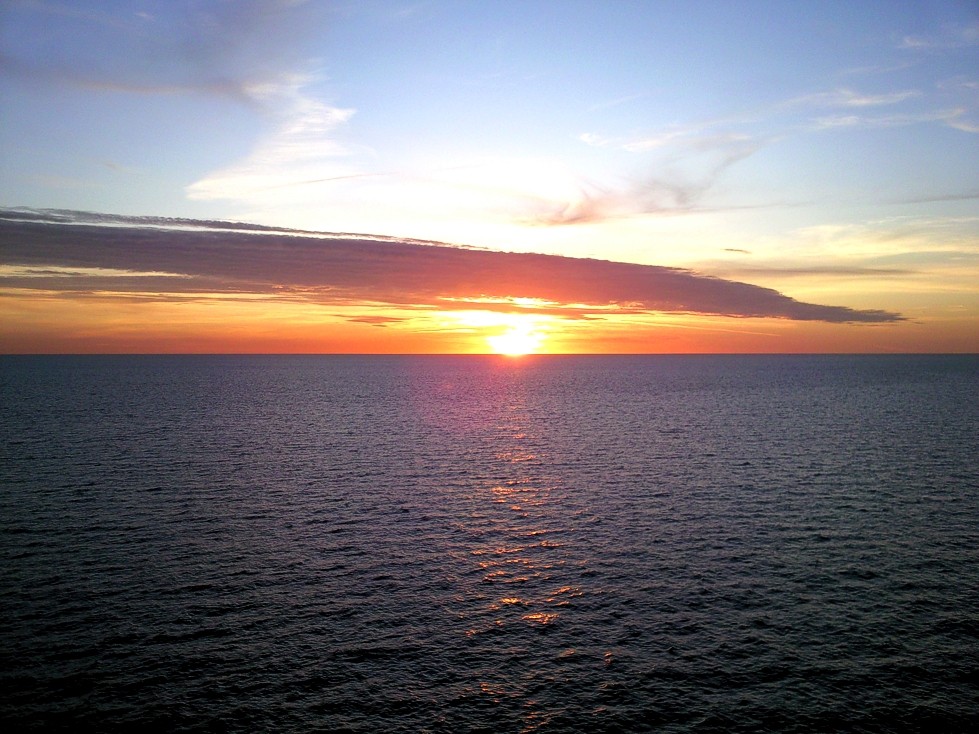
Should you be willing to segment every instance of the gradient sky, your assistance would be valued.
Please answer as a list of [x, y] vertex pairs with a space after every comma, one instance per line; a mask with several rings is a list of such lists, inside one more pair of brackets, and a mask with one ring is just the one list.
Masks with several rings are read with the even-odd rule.
[[[4, 0], [0, 7], [0, 351], [477, 352], [502, 349], [496, 336], [542, 351], [663, 352], [979, 351], [979, 5], [973, 0], [934, 2], [431, 2], [261, 0], [184, 2]], [[266, 227], [228, 227], [218, 219]]]

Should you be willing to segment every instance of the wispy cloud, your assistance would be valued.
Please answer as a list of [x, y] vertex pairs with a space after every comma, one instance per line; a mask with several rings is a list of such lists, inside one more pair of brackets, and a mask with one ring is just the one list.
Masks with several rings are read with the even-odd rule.
[[608, 147], [613, 141], [608, 137], [594, 133], [583, 133], [578, 136], [579, 140], [587, 145], [594, 147]]
[[[625, 185], [605, 185], [592, 181], [581, 186], [579, 196], [567, 202], [547, 202], [529, 219], [539, 224], [562, 225], [592, 223], [611, 218], [655, 213], [672, 214], [717, 208], [707, 205], [708, 197], [726, 171], [768, 145], [790, 136], [837, 128], [898, 126], [938, 120], [965, 129], [969, 124], [961, 108], [928, 111], [867, 114], [872, 109], [900, 106], [923, 95], [920, 91], [912, 89], [867, 93], [845, 87], [797, 96], [746, 115], [672, 125], [641, 135], [618, 137], [594, 131], [579, 134], [579, 141], [592, 147], [621, 150], [648, 158], [646, 176], [638, 176]], [[814, 110], [837, 113], [811, 117]]]
[[780, 278], [799, 277], [810, 279], [815, 276], [837, 278], [870, 279], [877, 281], [883, 278], [903, 278], [910, 275], [916, 275], [918, 271], [901, 268], [885, 267], [831, 266], [792, 267], [773, 264], [766, 267], [742, 267], [727, 265], [718, 265], [711, 267], [711, 271], [715, 273], [723, 272], [726, 277], [737, 277], [776, 276]]
[[[103, 11], [87, 8], [79, 8], [65, 3], [51, 2], [44, 0], [9, 0], [4, 4], [10, 9], [19, 9], [34, 12], [53, 17], [60, 17], [80, 20], [100, 26], [122, 29], [130, 28], [131, 24], [125, 17]], [[143, 13], [135, 13], [136, 17], [153, 17]]]
[[902, 113], [882, 115], [860, 115], [856, 114], [842, 115], [830, 115], [814, 118], [809, 125], [811, 130], [820, 130], [860, 127], [867, 128], [903, 127], [917, 124], [933, 122], [942, 122], [950, 126], [968, 131], [969, 123], [962, 119], [965, 109], [953, 109], [933, 110], [911, 113]]
[[944, 120], [948, 126], [961, 131], [975, 134], [979, 132], [979, 122], [972, 122], [964, 118], [966, 111], [962, 110], [950, 115]]
[[354, 323], [362, 323], [379, 327], [385, 327], [392, 324], [403, 323], [407, 319], [396, 317], [367, 315], [363, 316], [349, 317], [341, 314], [337, 314], [338, 319], [339, 317]]
[[979, 22], [968, 25], [960, 25], [948, 26], [938, 33], [926, 35], [907, 35], [902, 37], [897, 45], [901, 49], [911, 51], [943, 51], [979, 45]]
[[699, 208], [725, 171], [762, 148], [766, 141], [735, 133], [717, 134], [691, 130], [674, 130], [655, 137], [617, 143], [621, 148], [634, 153], [670, 146], [670, 150], [648, 164], [649, 173], [637, 176], [624, 185], [609, 186], [591, 182], [582, 185], [576, 198], [563, 202], [548, 202], [540, 204], [529, 220], [535, 224], [558, 225], [590, 223], [617, 217], [657, 213], [677, 213], [690, 211]]
[[846, 69], [839, 73], [843, 76], [869, 76], [881, 74], [886, 74], [910, 68], [915, 62], [908, 60], [899, 62], [876, 64]]
[[[14, 3], [19, 12], [40, 13], [52, 19], [51, 37], [65, 36], [66, 42], [44, 54], [0, 55], [0, 73], [36, 83], [68, 85], [97, 92], [143, 95], [202, 95], [228, 98], [261, 112], [274, 123], [274, 132], [256, 143], [249, 156], [206, 175], [186, 188], [188, 198], [202, 200], [225, 199], [251, 203], [268, 189], [310, 180], [338, 179], [363, 173], [349, 162], [354, 147], [341, 144], [335, 136], [355, 111], [326, 103], [308, 90], [317, 79], [303, 46], [312, 29], [323, 26], [323, 6], [298, 0], [239, 0], [235, 2], [184, 3], [159, 15], [113, 11], [79, 11], [60, 4], [39, 1]], [[96, 57], [71, 51], [71, 39], [87, 35], [105, 51]]]
[[964, 91], [975, 95], [979, 90], [979, 80], [962, 75], [946, 79], [937, 83], [937, 87], [942, 90], [951, 91]]
[[835, 90], [813, 93], [794, 98], [783, 104], [788, 107], [804, 106], [858, 108], [882, 106], [897, 104], [921, 95], [919, 90], [905, 90], [875, 94], [861, 93], [845, 88]]
[[644, 92], [640, 92], [604, 101], [598, 102], [588, 107], [589, 112], [608, 109], [620, 106], [636, 100], [641, 99], [648, 95]]
[[914, 292], [923, 289], [975, 293], [974, 285], [979, 274], [979, 240], [976, 235], [977, 217], [931, 217], [897, 216], [859, 223], [827, 224], [798, 229], [781, 239], [779, 248], [773, 249], [762, 244], [758, 255], [750, 258], [728, 256], [700, 261], [693, 266], [699, 271], [723, 277], [763, 283], [785, 283], [789, 279], [800, 278], [810, 289], [815, 282], [863, 281], [862, 288], [876, 289], [888, 281], [903, 292]]
[[[960, 282], [969, 282], [968, 290], [973, 291], [979, 271], [975, 268], [979, 260], [979, 240], [976, 233], [977, 217], [929, 217], [897, 216], [863, 223], [827, 224], [803, 228], [792, 233], [790, 250], [799, 254], [782, 263], [756, 263], [757, 266], [776, 266], [780, 268], [809, 270], [825, 268], [827, 263], [857, 274], [863, 269], [912, 270], [928, 273], [933, 282], [939, 273], [945, 287], [959, 287]], [[892, 271], [891, 276], [900, 277], [900, 273]]]
[[662, 131], [652, 135], [627, 141], [621, 144], [622, 149], [630, 152], [639, 153], [662, 148], [678, 142], [690, 142], [703, 129], [693, 128], [691, 129], [673, 129]]
[[[580, 186], [579, 196], [568, 201], [545, 203], [531, 219], [537, 223], [556, 225], [592, 223], [611, 218], [653, 213], [679, 213], [716, 208], [705, 205], [711, 192], [725, 171], [774, 141], [815, 132], [841, 129], [898, 127], [937, 122], [970, 133], [979, 132], [967, 104], [939, 107], [927, 105], [926, 95], [917, 88], [867, 92], [845, 87], [796, 96], [745, 116], [674, 125], [637, 136], [617, 137], [592, 130], [578, 136], [581, 142], [592, 147], [621, 150], [650, 157], [646, 167], [652, 172], [625, 185], [603, 185], [592, 181]], [[975, 89], [971, 79], [958, 77], [943, 84], [943, 90], [974, 95]]]
[[[891, 322], [903, 319], [898, 313], [804, 303], [770, 289], [702, 275], [683, 269], [554, 256], [427, 245], [388, 238], [274, 233], [244, 227], [206, 222], [195, 228], [187, 221], [175, 230], [167, 220], [104, 217], [99, 224], [76, 224], [70, 212], [0, 212], [0, 249], [2, 264], [31, 268], [101, 268], [132, 273], [175, 273], [189, 277], [168, 279], [166, 293], [202, 294], [218, 292], [274, 298], [299, 298], [321, 304], [383, 303], [398, 307], [455, 308], [465, 300], [498, 299], [497, 309], [521, 310], [521, 299], [534, 299], [558, 316], [607, 314], [610, 308], [638, 312], [673, 312], [834, 322]], [[7, 287], [32, 287], [23, 276], [0, 280]], [[70, 277], [57, 277], [57, 288], [77, 291]], [[103, 278], [102, 290], [113, 290], [112, 278]], [[124, 288], [131, 291], [133, 278], [127, 278]]]
[[336, 180], [362, 175], [359, 169], [344, 161], [351, 156], [351, 151], [335, 139], [335, 132], [354, 115], [354, 110], [333, 107], [304, 94], [302, 89], [308, 80], [298, 75], [279, 82], [252, 86], [248, 92], [269, 108], [277, 110], [278, 126], [275, 132], [259, 144], [243, 161], [211, 173], [186, 188], [190, 199], [226, 199], [249, 200], [271, 188], [311, 181]]
[[[905, 126], [933, 122], [939, 122], [966, 132], [979, 132], [979, 125], [970, 118], [974, 109], [976, 87], [973, 81], [962, 76], [935, 84], [944, 94], [945, 107], [935, 106], [935, 99], [930, 102], [920, 90], [905, 90], [868, 94], [844, 88], [798, 96], [783, 103], [778, 107], [783, 111], [809, 109], [846, 110], [835, 114], [823, 114], [810, 120], [809, 129], [816, 130], [859, 127], [872, 128]], [[921, 100], [916, 109], [885, 114], [869, 112], [875, 108], [900, 105], [913, 100]], [[947, 104], [951, 99], [952, 105]]]
[[973, 190], [974, 191], [956, 192], [941, 194], [924, 195], [901, 199], [894, 202], [902, 204], [915, 203], [947, 202], [952, 201], [966, 201], [979, 199], [979, 191]]
[[[143, 12], [126, 12], [121, 8], [109, 10], [76, 9], [69, 5], [38, 0], [17, 0], [8, 4], [17, 13], [41, 14], [48, 18], [47, 47], [39, 47], [34, 54], [0, 54], [0, 73], [44, 84], [64, 84], [96, 91], [148, 95], [200, 94], [229, 97], [247, 105], [262, 104], [261, 94], [256, 92], [264, 84], [273, 83], [309, 65], [303, 53], [303, 40], [318, 23], [313, 4], [291, 0], [242, 0], [232, 3], [184, 3], [159, 16]], [[76, 40], [83, 37], [103, 51], [98, 56], [78, 52]]]
[[[361, 149], [339, 143], [335, 137], [355, 111], [326, 103], [309, 89], [318, 80], [305, 45], [314, 29], [323, 28], [329, 12], [325, 5], [297, 0], [245, 0], [180, 4], [158, 15], [121, 9], [79, 10], [68, 5], [37, 0], [20, 0], [10, 4], [18, 13], [41, 14], [49, 21], [50, 48], [0, 53], [0, 73], [32, 84], [63, 85], [103, 93], [154, 96], [199, 95], [229, 99], [262, 113], [273, 122], [274, 132], [258, 142], [246, 158], [208, 174], [186, 188], [190, 199], [226, 199], [253, 203], [263, 190], [313, 180], [336, 180], [366, 173], [350, 163], [352, 153]], [[90, 46], [101, 48], [101, 54], [81, 53], [73, 39], [86, 36]]]

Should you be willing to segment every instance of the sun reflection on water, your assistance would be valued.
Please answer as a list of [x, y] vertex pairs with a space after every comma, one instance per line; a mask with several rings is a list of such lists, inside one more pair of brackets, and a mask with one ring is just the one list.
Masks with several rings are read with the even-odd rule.
[[559, 507], [553, 504], [552, 495], [558, 484], [541, 470], [547, 456], [540, 450], [540, 438], [525, 402], [517, 395], [499, 407], [492, 452], [499, 480], [487, 484], [484, 497], [493, 520], [493, 533], [483, 538], [470, 552], [481, 575], [481, 584], [491, 588], [484, 606], [485, 624], [470, 629], [467, 634], [474, 635], [514, 625], [540, 629], [558, 624], [563, 610], [568, 606], [574, 588], [558, 581], [567, 562], [562, 553], [565, 544], [559, 539], [565, 523]]
[[555, 443], [546, 406], [538, 401], [534, 388], [542, 361], [486, 359], [490, 369], [476, 381], [465, 364], [432, 387], [441, 396], [433, 410], [431, 398], [421, 401], [429, 431], [448, 434], [468, 459], [469, 471], [479, 475], [445, 487], [462, 511], [451, 518], [454, 547], [446, 577], [458, 589], [452, 600], [456, 633], [479, 678], [469, 694], [485, 698], [485, 705], [522, 708], [526, 732], [540, 726], [553, 712], [537, 700], [534, 694], [555, 671], [535, 665], [515, 674], [513, 659], [546, 660], [563, 668], [602, 664], [596, 641], [580, 641], [575, 613], [587, 612], [588, 596], [582, 582], [582, 570], [587, 564], [575, 539], [582, 514], [586, 512], [576, 494], [565, 487], [560, 468], [572, 462], [573, 456], [554, 456], [563, 443]]

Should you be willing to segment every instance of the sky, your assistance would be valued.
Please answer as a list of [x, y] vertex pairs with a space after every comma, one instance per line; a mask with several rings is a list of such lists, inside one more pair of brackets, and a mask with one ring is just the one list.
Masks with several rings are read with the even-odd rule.
[[0, 0], [0, 352], [357, 352], [404, 353], [979, 352], [979, 4], [973, 0], [898, 2], [419, 1], [234, 0], [118, 1]]

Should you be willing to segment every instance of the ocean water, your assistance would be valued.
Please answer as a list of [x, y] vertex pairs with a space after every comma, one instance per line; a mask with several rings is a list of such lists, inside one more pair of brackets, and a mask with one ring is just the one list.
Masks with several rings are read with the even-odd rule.
[[557, 357], [145, 357], [0, 357], [0, 721], [5, 731], [406, 732], [970, 731], [979, 715], [979, 358], [972, 356]]

